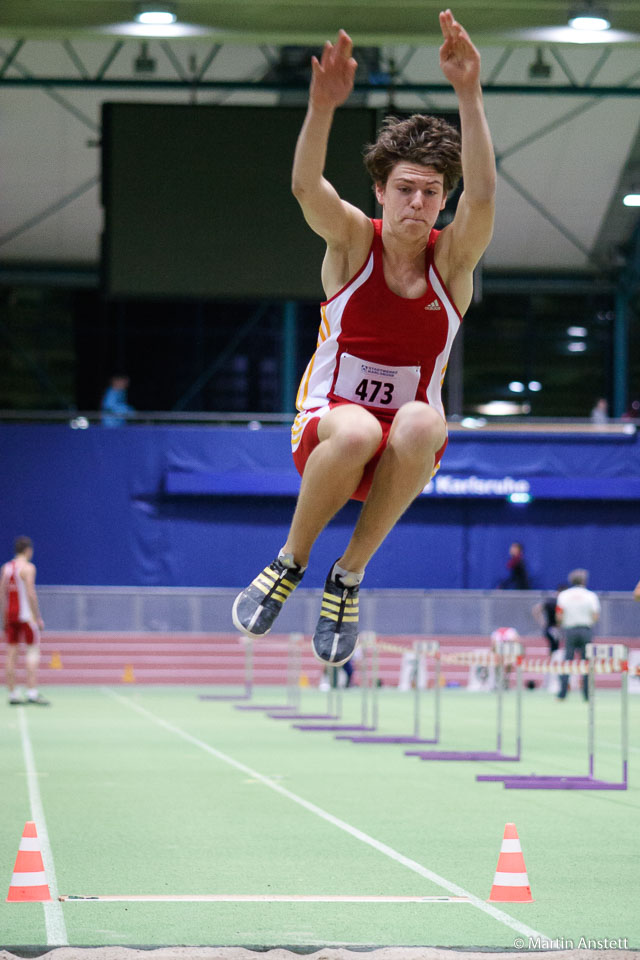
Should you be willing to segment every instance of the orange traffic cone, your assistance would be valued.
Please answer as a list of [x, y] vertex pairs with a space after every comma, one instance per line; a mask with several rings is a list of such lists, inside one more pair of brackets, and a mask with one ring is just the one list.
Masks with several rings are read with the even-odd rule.
[[6, 902], [45, 901], [51, 901], [51, 897], [45, 874], [35, 822], [28, 821], [25, 825], [16, 860], [13, 874]]
[[50, 664], [49, 665], [50, 669], [55, 669], [59, 670], [63, 668], [63, 666], [60, 654], [57, 650], [52, 653]]
[[533, 902], [521, 847], [516, 828], [515, 823], [506, 823], [504, 834], [496, 871], [489, 899], [490, 902]]

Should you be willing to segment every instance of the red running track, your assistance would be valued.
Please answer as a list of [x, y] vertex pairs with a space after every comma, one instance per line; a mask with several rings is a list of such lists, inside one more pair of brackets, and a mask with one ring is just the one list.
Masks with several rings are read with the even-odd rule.
[[[62, 632], [44, 632], [41, 643], [42, 655], [39, 680], [43, 684], [114, 684], [135, 682], [145, 684], [244, 685], [244, 646], [238, 634]], [[270, 635], [264, 640], [254, 643], [254, 684], [259, 685], [284, 685], [287, 681], [288, 636]], [[442, 653], [455, 653], [489, 648], [490, 640], [477, 636], [439, 636]], [[397, 686], [401, 659], [398, 654], [382, 651], [378, 654], [380, 678], [385, 686]], [[302, 671], [311, 685], [318, 685], [323, 668], [312, 654], [308, 637], [303, 648]], [[441, 669], [446, 683], [466, 685], [469, 666], [447, 664]], [[527, 658], [545, 657], [547, 652], [544, 642], [538, 635], [521, 637]], [[408, 649], [417, 637], [381, 635], [377, 639]], [[597, 679], [598, 687], [617, 687], [620, 682], [619, 675], [600, 675]], [[599, 642], [616, 642], [640, 649], [640, 638], [599, 638]], [[539, 675], [525, 674], [523, 679], [533, 679], [538, 686], [544, 678]], [[4, 644], [0, 648], [0, 668], [4, 662]], [[433, 667], [429, 662], [429, 683], [433, 684]], [[356, 660], [355, 683], [359, 681], [359, 668]], [[24, 665], [20, 657], [19, 670]]]

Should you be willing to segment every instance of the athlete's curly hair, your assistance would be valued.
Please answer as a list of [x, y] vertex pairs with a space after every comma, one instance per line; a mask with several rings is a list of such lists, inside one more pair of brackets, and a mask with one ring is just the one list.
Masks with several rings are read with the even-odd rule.
[[434, 167], [444, 177], [444, 189], [448, 193], [455, 187], [462, 173], [460, 132], [441, 117], [415, 114], [407, 119], [400, 119], [392, 116], [385, 118], [375, 143], [367, 145], [364, 149], [364, 163], [374, 183], [384, 185], [393, 167], [401, 161]]

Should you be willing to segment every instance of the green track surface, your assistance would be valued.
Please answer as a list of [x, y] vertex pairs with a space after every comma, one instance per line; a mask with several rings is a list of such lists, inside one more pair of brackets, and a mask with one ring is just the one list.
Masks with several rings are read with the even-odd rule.
[[[1, 792], [0, 853], [6, 886], [0, 892], [0, 946], [53, 945], [42, 903], [4, 903], [25, 821], [38, 818], [31, 808], [20, 713], [31, 744], [42, 807], [52, 851], [58, 893], [75, 895], [164, 894], [448, 895], [437, 877], [455, 884], [484, 904], [490, 893], [505, 824], [516, 823], [535, 903], [490, 905], [494, 915], [471, 903], [125, 903], [67, 902], [57, 906], [70, 945], [387, 946], [527, 946], [526, 929], [559, 941], [625, 938], [628, 949], [640, 947], [637, 889], [640, 837], [640, 698], [630, 697], [630, 788], [626, 791], [512, 791], [497, 783], [475, 783], [476, 773], [586, 774], [587, 708], [576, 692], [562, 703], [539, 689], [524, 694], [524, 759], [521, 763], [427, 762], [404, 756], [404, 746], [337, 742], [331, 732], [304, 733], [258, 712], [237, 711], [231, 703], [199, 700], [210, 688], [122, 686], [118, 688], [58, 687], [51, 690], [52, 708], [2, 706], [0, 745]], [[446, 689], [442, 697], [442, 749], [493, 749], [495, 744], [495, 697]], [[598, 691], [596, 776], [620, 781], [619, 692]], [[381, 730], [386, 733], [411, 733], [412, 695], [381, 690]], [[359, 722], [360, 694], [354, 689], [345, 693], [343, 722]], [[302, 710], [323, 713], [327, 696], [311, 689], [302, 693]], [[505, 696], [505, 748], [510, 752], [514, 693]], [[283, 689], [257, 690], [256, 702], [285, 702]], [[429, 734], [432, 691], [424, 697], [424, 735]], [[322, 816], [323, 812], [367, 836], [356, 836]], [[428, 880], [400, 857], [438, 875]], [[377, 850], [366, 837], [390, 849]]]

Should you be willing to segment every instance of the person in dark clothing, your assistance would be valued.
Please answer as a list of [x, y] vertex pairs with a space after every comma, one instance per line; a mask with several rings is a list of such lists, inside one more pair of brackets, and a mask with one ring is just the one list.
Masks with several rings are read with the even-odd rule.
[[524, 590], [529, 589], [530, 585], [526, 565], [524, 559], [524, 549], [522, 543], [518, 542], [513, 542], [509, 549], [509, 557], [507, 562], [508, 576], [499, 583], [499, 589], [507, 589]]
[[558, 586], [553, 594], [534, 605], [532, 609], [532, 614], [536, 621], [542, 629], [544, 636], [548, 642], [550, 655], [556, 651], [559, 647], [561, 634], [556, 619], [556, 607], [558, 594], [566, 588], [566, 584], [562, 584]]

